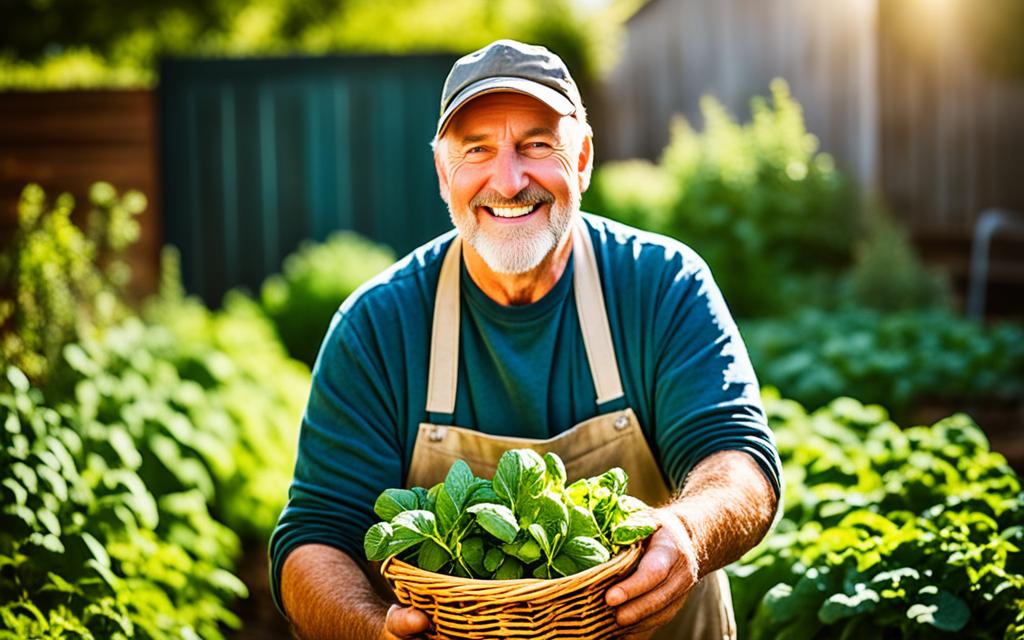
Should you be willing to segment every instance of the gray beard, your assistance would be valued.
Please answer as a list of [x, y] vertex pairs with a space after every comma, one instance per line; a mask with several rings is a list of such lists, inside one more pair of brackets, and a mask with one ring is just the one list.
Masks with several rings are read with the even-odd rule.
[[449, 207], [449, 211], [452, 222], [466, 242], [472, 246], [492, 271], [501, 274], [511, 275], [525, 273], [537, 267], [549, 253], [555, 249], [568, 231], [574, 214], [579, 210], [581, 195], [573, 192], [563, 208], [553, 201], [549, 208], [550, 214], [547, 223], [542, 229], [500, 228], [486, 232], [481, 229], [472, 210], [458, 214]]

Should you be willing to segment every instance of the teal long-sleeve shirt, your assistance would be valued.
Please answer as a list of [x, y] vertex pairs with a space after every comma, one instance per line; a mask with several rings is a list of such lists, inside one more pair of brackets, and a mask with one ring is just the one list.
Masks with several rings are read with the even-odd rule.
[[385, 488], [404, 486], [420, 422], [426, 421], [470, 428], [496, 435], [547, 439], [593, 416], [630, 406], [634, 409], [668, 486], [675, 490], [698, 461], [719, 450], [743, 450], [755, 458], [778, 495], [781, 489], [781, 463], [760, 400], [758, 383], [738, 331], [706, 264], [694, 251], [677, 241], [586, 214], [584, 218], [594, 246], [610, 327], [625, 397], [598, 406], [572, 294], [573, 257], [553, 289], [535, 304], [502, 307], [479, 289], [462, 265], [459, 374], [454, 416], [426, 415], [425, 404], [434, 296], [444, 254], [455, 235], [452, 231], [417, 249], [348, 298], [334, 316], [313, 369], [312, 387], [302, 422], [295, 473], [288, 501], [270, 541], [272, 593], [280, 609], [279, 574], [288, 554], [303, 543], [327, 544], [363, 561], [362, 537], [377, 519], [371, 507]]

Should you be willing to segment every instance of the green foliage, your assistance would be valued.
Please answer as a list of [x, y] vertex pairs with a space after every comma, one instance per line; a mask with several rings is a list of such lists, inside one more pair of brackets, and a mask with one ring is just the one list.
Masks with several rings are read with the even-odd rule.
[[130, 270], [123, 258], [123, 251], [139, 237], [139, 226], [133, 217], [145, 210], [146, 200], [141, 193], [130, 191], [120, 197], [110, 184], [99, 182], [90, 189], [92, 208], [88, 215], [88, 233], [84, 233], [72, 222], [73, 198], [67, 193], [61, 195], [50, 206], [42, 189], [33, 183], [23, 190], [18, 207], [18, 228], [0, 254], [0, 350], [4, 362], [16, 366], [37, 383], [45, 382], [66, 344], [82, 337], [96, 334], [125, 316], [128, 311], [119, 298], [130, 277]]
[[741, 322], [741, 332], [761, 382], [778, 387], [785, 396], [815, 409], [842, 395], [849, 395], [861, 401], [881, 404], [902, 417], [916, 400], [939, 398], [958, 400], [1001, 398], [1011, 400], [1024, 397], [1024, 327], [1018, 324], [1000, 324], [987, 328], [943, 310], [908, 311], [886, 315], [869, 309], [849, 309], [832, 312], [810, 309], [789, 317]]
[[902, 430], [887, 419], [885, 410], [843, 398], [810, 415], [797, 403], [780, 399], [775, 390], [765, 390], [766, 407], [782, 457], [786, 485], [784, 516], [769, 537], [730, 569], [737, 615], [743, 637], [808, 639], [866, 637], [937, 638], [1018, 638], [1024, 629], [1020, 613], [1024, 603], [1024, 564], [1020, 552], [1024, 539], [1024, 498], [1018, 478], [1001, 455], [990, 451], [984, 435], [966, 415], [953, 416], [933, 425]]
[[164, 391], [173, 408], [193, 425], [199, 439], [196, 449], [211, 473], [216, 489], [216, 514], [241, 535], [267, 539], [284, 504], [296, 453], [298, 427], [310, 383], [310, 368], [290, 358], [278, 339], [274, 327], [255, 302], [239, 292], [228, 293], [221, 312], [211, 312], [196, 299], [182, 297], [175, 254], [169, 250], [164, 255], [164, 280], [160, 298], [150, 301], [142, 313], [154, 336], [153, 359], [163, 367], [170, 366], [176, 371], [180, 389], [171, 385]]
[[948, 281], [940, 275], [925, 268], [919, 261], [905, 231], [894, 222], [885, 211], [877, 207], [867, 211], [865, 235], [859, 240], [855, 249], [855, 262], [849, 273], [844, 276], [836, 306], [856, 306], [890, 312], [937, 307], [951, 307], [951, 293]]
[[[231, 571], [241, 535], [267, 538], [285, 501], [303, 402], [309, 386], [309, 368], [287, 357], [273, 327], [255, 302], [239, 294], [228, 295], [223, 311], [215, 313], [184, 297], [173, 254], [165, 255], [162, 297], [148, 302], [143, 317], [131, 315], [117, 293], [129, 275], [119, 255], [139, 236], [132, 217], [145, 205], [139, 196], [120, 197], [102, 182], [91, 189], [95, 210], [86, 220], [87, 235], [71, 224], [69, 200], [48, 212], [41, 191], [29, 190], [22, 211], [22, 232], [4, 254], [3, 290], [16, 292], [17, 308], [30, 311], [4, 336], [4, 345], [30, 345], [10, 353], [38, 366], [35, 384], [23, 370], [9, 365], [0, 386], [0, 486], [0, 638], [70, 637], [87, 638], [221, 638], [224, 627], [239, 626], [229, 606], [246, 589]], [[74, 323], [30, 343], [25, 339], [49, 311], [66, 314]]]
[[307, 242], [296, 252], [285, 259], [283, 273], [271, 276], [264, 282], [261, 293], [262, 307], [273, 322], [288, 352], [294, 357], [312, 365], [333, 315], [343, 301], [364, 282], [392, 264], [395, 258], [390, 248], [372, 242], [353, 232], [335, 232], [322, 244]]
[[771, 84], [771, 102], [759, 97], [752, 99], [752, 121], [744, 126], [736, 122], [712, 96], [701, 101], [706, 128], [699, 135], [683, 119], [674, 123], [670, 142], [658, 165], [633, 160], [626, 163], [610, 163], [597, 170], [585, 204], [591, 210], [685, 241], [708, 261], [734, 313], [741, 316], [769, 315], [804, 304], [809, 291], [822, 287], [851, 262], [855, 229], [856, 200], [852, 190], [829, 156], [818, 152], [818, 140], [806, 130], [800, 105], [793, 99], [785, 82], [778, 79]]
[[2, 0], [0, 6], [5, 17], [0, 26], [0, 87], [121, 86], [134, 83], [153, 84], [157, 60], [162, 55], [226, 56], [342, 52], [407, 53], [468, 52], [502, 37], [547, 45], [562, 56], [584, 84], [609, 64], [623, 19], [617, 12], [582, 13], [569, 0], [494, 0], [484, 3], [468, 0], [398, 0], [386, 3], [358, 0], [339, 3], [322, 0], [173, 0], [157, 3], [50, 0], [30, 3]]
[[221, 624], [237, 626], [239, 622], [226, 606], [233, 598], [245, 594], [245, 587], [228, 571], [239, 542], [233, 533], [211, 518], [196, 482], [180, 482], [169, 492], [154, 496], [145, 478], [157, 472], [140, 447], [146, 440], [129, 425], [102, 425], [94, 405], [69, 402], [52, 406], [19, 369], [10, 366], [6, 373], [9, 391], [0, 392], [0, 421], [5, 425], [0, 440], [0, 491], [3, 495], [0, 522], [0, 638], [68, 637], [73, 638], [221, 638]]
[[609, 560], [616, 552], [651, 535], [656, 527], [645, 503], [626, 495], [627, 475], [617, 467], [597, 477], [578, 480], [566, 488], [565, 466], [557, 455], [549, 452], [543, 458], [531, 449], [510, 450], [501, 455], [493, 481], [475, 477], [467, 463], [460, 460], [453, 464], [444, 481], [427, 491], [419, 487], [411, 490], [387, 489], [379, 497], [373, 509], [384, 520], [370, 527], [364, 539], [364, 549], [368, 559], [375, 562], [396, 555], [426, 570], [484, 579], [551, 578], [574, 574]]

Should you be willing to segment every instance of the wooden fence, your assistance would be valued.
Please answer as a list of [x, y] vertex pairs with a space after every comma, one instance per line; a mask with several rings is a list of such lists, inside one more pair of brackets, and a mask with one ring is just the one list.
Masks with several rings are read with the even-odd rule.
[[[700, 128], [699, 98], [706, 93], [715, 96], [735, 115], [746, 121], [752, 95], [767, 95], [772, 78], [784, 77], [804, 109], [807, 125], [841, 168], [858, 178], [865, 191], [880, 193], [907, 227], [927, 260], [948, 270], [962, 291], [966, 281], [971, 233], [977, 217], [987, 207], [1000, 206], [1024, 212], [1024, 81], [999, 80], [981, 68], [970, 50], [973, 36], [956, 16], [978, 8], [967, 0], [928, 1], [918, 0], [650, 0], [629, 22], [623, 56], [600, 93], [595, 123], [598, 160], [636, 157], [657, 158], [667, 143], [670, 119], [680, 113]], [[1024, 313], [1024, 239], [1003, 237], [994, 246], [990, 299], [996, 310]]]
[[156, 125], [155, 97], [150, 90], [127, 91], [0, 92], [0, 237], [7, 238], [16, 226], [18, 198], [23, 187], [30, 182], [39, 183], [52, 198], [61, 192], [72, 192], [77, 203], [75, 220], [79, 221], [87, 209], [89, 185], [101, 179], [110, 182], [120, 191], [136, 189], [147, 195], [149, 205], [141, 220], [142, 237], [128, 254], [134, 271], [133, 292], [136, 296], [156, 290], [159, 249], [161, 245], [159, 184], [157, 176]]

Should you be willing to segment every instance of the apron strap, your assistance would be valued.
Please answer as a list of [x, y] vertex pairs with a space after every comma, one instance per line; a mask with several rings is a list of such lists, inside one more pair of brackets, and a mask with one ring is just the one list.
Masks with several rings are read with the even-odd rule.
[[[620, 398], [624, 395], [607, 317], [595, 254], [589, 232], [580, 215], [573, 230], [574, 278], [574, 291], [581, 331], [599, 405]], [[458, 374], [460, 303], [461, 236], [457, 236], [449, 246], [442, 264], [435, 297], [427, 391], [426, 412], [452, 415], [454, 411]]]
[[428, 413], [453, 414], [455, 403], [458, 373], [460, 310], [460, 298], [461, 236], [456, 236], [450, 244], [443, 261], [436, 292], [433, 318], [426, 409]]
[[591, 371], [599, 405], [624, 396], [608, 321], [595, 254], [590, 235], [580, 214], [573, 234], [574, 270], [574, 290], [581, 331]]

